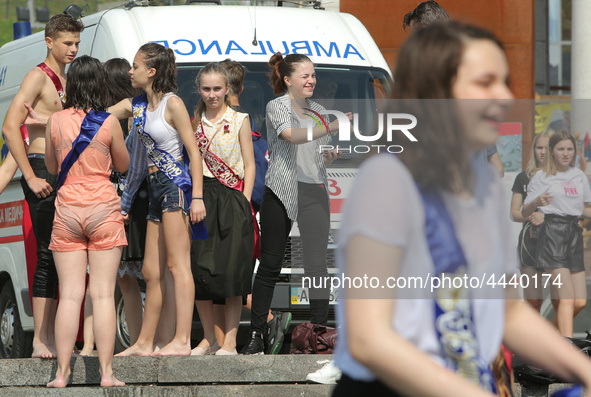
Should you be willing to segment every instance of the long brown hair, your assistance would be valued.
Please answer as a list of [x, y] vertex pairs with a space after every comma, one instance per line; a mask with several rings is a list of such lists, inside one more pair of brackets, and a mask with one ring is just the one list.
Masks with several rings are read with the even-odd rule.
[[147, 66], [156, 70], [152, 84], [152, 90], [156, 93], [161, 93], [176, 92], [177, 88], [177, 71], [174, 53], [171, 49], [157, 43], [151, 42], [141, 46], [138, 52], [142, 54], [143, 59]]
[[297, 64], [305, 62], [313, 63], [308, 56], [301, 54], [289, 54], [284, 57], [280, 52], [276, 52], [270, 59], [268, 63], [270, 70], [269, 79], [270, 77], [270, 84], [273, 89], [274, 95], [281, 95], [287, 92], [287, 86], [283, 77], [289, 77], [294, 73], [296, 65]]
[[556, 161], [552, 155], [553, 150], [556, 145], [561, 141], [568, 140], [572, 142], [574, 147], [574, 153], [572, 161], [569, 165], [572, 167], [574, 167], [576, 163], [577, 150], [577, 146], [576, 141], [574, 137], [571, 133], [567, 131], [562, 130], [554, 133], [551, 137], [549, 141], [549, 152], [545, 159], [543, 167], [543, 171], [548, 175], [554, 175], [558, 172], [557, 167]]
[[399, 134], [393, 136], [394, 143], [400, 144], [405, 149], [398, 156], [406, 165], [419, 185], [455, 192], [470, 185], [472, 175], [467, 154], [465, 134], [458, 113], [456, 103], [453, 99], [452, 88], [467, 43], [473, 40], [488, 40], [503, 48], [499, 40], [489, 31], [474, 26], [453, 22], [446, 24], [436, 24], [414, 31], [402, 47], [397, 62], [392, 97], [403, 100], [393, 105], [392, 113], [400, 113], [401, 109], [417, 117], [417, 142], [410, 142]]

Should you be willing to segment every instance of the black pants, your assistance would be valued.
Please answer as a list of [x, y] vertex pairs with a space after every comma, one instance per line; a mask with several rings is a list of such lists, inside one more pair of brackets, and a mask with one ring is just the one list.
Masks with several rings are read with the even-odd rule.
[[30, 164], [36, 176], [47, 181], [53, 189], [52, 193], [45, 198], [38, 198], [34, 192], [30, 189], [24, 177], [20, 179], [25, 197], [29, 206], [30, 215], [34, 234], [36, 239], [37, 247], [37, 264], [34, 275], [32, 290], [32, 297], [39, 297], [57, 299], [58, 295], [58, 278], [52, 253], [48, 247], [50, 242], [55, 211], [55, 205], [57, 182], [57, 176], [50, 174], [46, 168], [44, 159], [42, 155], [36, 154], [36, 156], [29, 159]]
[[[292, 222], [287, 215], [285, 208], [279, 198], [266, 186], [260, 216], [261, 238], [261, 255], [260, 262], [253, 286], [252, 297], [251, 329], [263, 332], [274, 291], [282, 266], [286, 243], [292, 226]], [[326, 259], [330, 222], [329, 200], [326, 189], [321, 185], [298, 183], [298, 222], [303, 248], [303, 259], [305, 276], [314, 279], [323, 279], [328, 275]], [[311, 317], [310, 322], [318, 324], [326, 324], [328, 320], [329, 300], [328, 302], [329, 288], [309, 288]]]
[[333, 390], [332, 397], [363, 397], [367, 396], [384, 397], [402, 397], [404, 396], [388, 388], [385, 384], [378, 380], [370, 382], [357, 381], [344, 374], [343, 374]]

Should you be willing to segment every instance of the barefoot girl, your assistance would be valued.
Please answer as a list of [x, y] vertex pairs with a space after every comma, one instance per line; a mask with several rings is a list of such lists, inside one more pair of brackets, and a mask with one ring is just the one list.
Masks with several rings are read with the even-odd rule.
[[[190, 337], [193, 309], [194, 286], [190, 263], [190, 251], [191, 235], [189, 226], [189, 215], [194, 238], [205, 238], [206, 234], [200, 222], [205, 218], [202, 190], [202, 168], [201, 159], [191, 126], [189, 115], [182, 100], [173, 93], [177, 87], [176, 78], [177, 73], [173, 51], [154, 42], [141, 46], [134, 59], [130, 73], [133, 87], [144, 89], [145, 94], [132, 99], [125, 99], [111, 109], [120, 118], [134, 117], [134, 128], [130, 134], [136, 141], [132, 146], [131, 165], [125, 190], [122, 199], [122, 213], [128, 214], [137, 188], [143, 179], [147, 168], [149, 184], [149, 208], [143, 272], [146, 288], [145, 308], [141, 331], [137, 341], [120, 355], [149, 355], [153, 353], [154, 339], [162, 310], [164, 291], [164, 269], [167, 265], [174, 280], [174, 295], [176, 311], [176, 330], [173, 340], [154, 354], [161, 355], [187, 355], [191, 352]], [[190, 175], [186, 167], [188, 162], [190, 166]], [[183, 155], [183, 145], [186, 150]]]
[[89, 289], [94, 309], [93, 327], [100, 362], [101, 386], [124, 386], [113, 376], [112, 361], [115, 337], [115, 318], [114, 295], [116, 277], [123, 246], [127, 245], [118, 196], [110, 180], [112, 166], [120, 172], [126, 171], [129, 164], [129, 156], [125, 147], [122, 130], [117, 119], [104, 111], [107, 107], [104, 72], [100, 61], [87, 56], [82, 56], [72, 62], [68, 74], [69, 82], [67, 88], [65, 109], [52, 115], [47, 122], [45, 161], [50, 174], [58, 174], [58, 191], [56, 201], [56, 213], [49, 247], [53, 252], [60, 285], [60, 300], [57, 312], [55, 330], [58, 365], [55, 378], [47, 387], [65, 387], [70, 377], [70, 361], [78, 330], [80, 311], [86, 288], [86, 270], [89, 263]]

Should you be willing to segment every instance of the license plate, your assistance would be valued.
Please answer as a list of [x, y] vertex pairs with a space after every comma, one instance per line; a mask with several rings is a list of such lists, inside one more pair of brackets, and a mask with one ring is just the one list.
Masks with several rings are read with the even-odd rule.
[[[291, 305], [309, 305], [309, 293], [308, 288], [304, 287], [292, 287], [291, 290], [291, 300], [290, 298]], [[338, 296], [337, 290], [331, 290], [329, 296], [329, 302], [331, 305], [336, 303]]]

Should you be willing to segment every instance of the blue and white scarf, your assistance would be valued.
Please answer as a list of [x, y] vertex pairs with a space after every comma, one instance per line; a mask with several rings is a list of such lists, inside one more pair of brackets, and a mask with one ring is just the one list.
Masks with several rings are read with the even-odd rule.
[[[183, 155], [186, 160], [182, 166], [170, 153], [164, 150], [157, 148], [155, 142], [151, 136], [144, 130], [146, 109], [148, 105], [147, 95], [145, 93], [132, 99], [132, 111], [134, 119], [134, 126], [140, 140], [144, 144], [147, 154], [157, 167], [162, 172], [175, 184], [183, 191], [188, 202], [191, 203], [192, 189], [192, 180], [189, 171], [189, 167], [188, 156], [185, 148], [183, 148]], [[192, 239], [208, 239], [207, 231], [205, 227], [205, 223], [202, 221], [191, 225], [192, 235]]]

